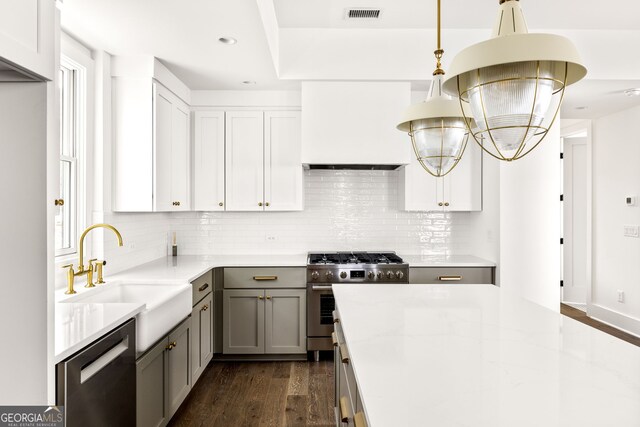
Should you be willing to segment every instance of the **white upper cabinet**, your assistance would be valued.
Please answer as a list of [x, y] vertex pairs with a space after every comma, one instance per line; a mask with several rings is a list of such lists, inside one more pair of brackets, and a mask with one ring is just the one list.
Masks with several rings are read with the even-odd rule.
[[331, 165], [350, 164], [373, 165], [403, 165], [411, 162], [411, 148], [406, 139], [406, 135], [395, 129], [400, 115], [411, 103], [410, 82], [302, 82], [302, 163], [306, 165]]
[[190, 209], [189, 180], [189, 107], [175, 95], [159, 83], [154, 83], [154, 134], [155, 158], [154, 211], [182, 211]]
[[[436, 178], [426, 172], [414, 157], [411, 163], [401, 170], [399, 174], [399, 209], [409, 211], [482, 211], [482, 151], [474, 141], [470, 140], [460, 163], [448, 174], [441, 178]], [[405, 134], [407, 144], [410, 145], [409, 137]]]
[[194, 209], [205, 211], [291, 211], [303, 209], [303, 170], [300, 158], [300, 111], [252, 111], [242, 110], [238, 111], [195, 111], [194, 116], [194, 183]]
[[242, 211], [264, 211], [263, 182], [264, 176], [263, 111], [232, 111], [226, 113], [226, 192], [227, 210]]
[[193, 176], [194, 198], [194, 210], [201, 211], [223, 211], [225, 207], [225, 113], [221, 111], [195, 111], [194, 116], [194, 153], [193, 160], [194, 172]]
[[[0, 0], [0, 58], [12, 63], [29, 75], [47, 80], [53, 80], [56, 72], [55, 67], [55, 30], [56, 12], [54, 0]], [[8, 70], [4, 70], [0, 66], [0, 81], [5, 80], [5, 76], [11, 77], [12, 73]]]
[[303, 210], [303, 172], [300, 157], [301, 146], [300, 141], [300, 111], [275, 111], [264, 113], [264, 205], [266, 211], [284, 211]]
[[[167, 69], [152, 58], [142, 63], [158, 67], [155, 71], [151, 69], [148, 76], [138, 68], [129, 66], [131, 62], [139, 63], [130, 59], [119, 61], [114, 57], [112, 85], [112, 96], [114, 140], [114, 187], [113, 210], [125, 212], [165, 212], [190, 210], [190, 112], [188, 104], [176, 94], [182, 87], [171, 90], [153, 78], [154, 72], [168, 73]], [[126, 73], [132, 69], [131, 75]]]

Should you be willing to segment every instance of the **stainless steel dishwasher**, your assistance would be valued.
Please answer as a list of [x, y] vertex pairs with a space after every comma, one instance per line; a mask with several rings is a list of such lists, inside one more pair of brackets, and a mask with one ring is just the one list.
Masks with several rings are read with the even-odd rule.
[[66, 426], [135, 426], [136, 416], [135, 319], [131, 319], [76, 354], [56, 366], [57, 405], [64, 405]]

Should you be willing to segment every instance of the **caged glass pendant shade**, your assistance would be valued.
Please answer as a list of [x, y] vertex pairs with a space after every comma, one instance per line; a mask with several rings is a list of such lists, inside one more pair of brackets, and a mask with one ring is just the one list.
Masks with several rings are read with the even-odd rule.
[[566, 38], [550, 34], [529, 34], [518, 0], [500, 0], [500, 9], [492, 38], [464, 49], [453, 61], [451, 75], [443, 84], [444, 91], [459, 97], [460, 103], [470, 107], [471, 115], [465, 114], [465, 118], [475, 140], [486, 152], [500, 160], [511, 161], [521, 158], [533, 150], [544, 138], [555, 121], [561, 105], [566, 86], [578, 81], [586, 75], [586, 71], [573, 44]]
[[428, 97], [424, 102], [410, 106], [404, 113], [401, 122], [396, 128], [409, 133], [417, 160], [428, 173], [436, 177], [442, 177], [451, 172], [462, 158], [469, 138], [469, 132], [463, 115], [460, 109], [460, 103], [442, 92], [443, 74], [436, 74], [432, 82]]
[[437, 49], [434, 53], [436, 58], [436, 69], [433, 73], [433, 78], [428, 96], [424, 102], [412, 105], [406, 109], [396, 129], [409, 133], [417, 160], [428, 173], [436, 177], [442, 177], [451, 172], [460, 161], [466, 148], [469, 137], [468, 122], [473, 126], [473, 119], [466, 121], [459, 102], [443, 92], [443, 80], [444, 72], [441, 67], [441, 59], [444, 52], [441, 48], [440, 25], [440, 0], [437, 1]]

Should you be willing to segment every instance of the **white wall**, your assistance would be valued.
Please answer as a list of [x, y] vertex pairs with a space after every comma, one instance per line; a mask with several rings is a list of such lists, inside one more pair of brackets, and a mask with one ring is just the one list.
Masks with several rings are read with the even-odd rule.
[[[623, 236], [623, 225], [640, 225], [640, 206], [626, 207], [625, 197], [631, 195], [640, 196], [640, 138], [635, 128], [640, 119], [640, 107], [636, 107], [595, 120], [593, 124], [593, 264], [592, 302], [587, 308], [589, 315], [640, 336], [640, 239]], [[623, 290], [625, 294], [625, 303], [617, 302], [617, 290]]]
[[48, 236], [49, 231], [48, 203], [54, 201], [47, 198], [47, 111], [48, 87], [53, 83], [0, 83], [0, 127], [1, 131], [0, 154], [4, 164], [0, 168], [0, 182], [2, 186], [2, 196], [6, 203], [0, 214], [0, 270], [2, 274], [0, 285], [0, 322], [2, 329], [3, 348], [0, 352], [0, 401], [2, 405], [42, 405], [48, 402], [48, 359], [52, 341], [48, 341], [48, 326], [52, 317], [48, 296], [49, 245]]
[[536, 149], [522, 159], [512, 162], [500, 162], [500, 279], [501, 287], [511, 290], [525, 298], [556, 311], [560, 309], [560, 203], [559, 198], [561, 185], [560, 162], [560, 136], [558, 123], [556, 123], [544, 140]]

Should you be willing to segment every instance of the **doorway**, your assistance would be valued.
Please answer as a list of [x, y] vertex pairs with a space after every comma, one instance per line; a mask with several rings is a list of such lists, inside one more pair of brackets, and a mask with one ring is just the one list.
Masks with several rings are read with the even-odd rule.
[[590, 286], [591, 254], [591, 165], [590, 126], [573, 126], [568, 129], [563, 129], [562, 138], [562, 184], [561, 207], [562, 216], [561, 257], [562, 274], [561, 283], [561, 302], [586, 312], [591, 298]]

